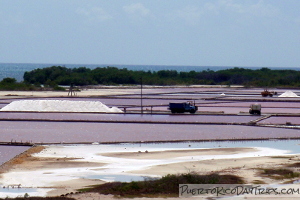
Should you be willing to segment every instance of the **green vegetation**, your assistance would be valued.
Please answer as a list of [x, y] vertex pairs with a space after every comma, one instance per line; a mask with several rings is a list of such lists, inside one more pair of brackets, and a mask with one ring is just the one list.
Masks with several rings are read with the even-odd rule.
[[[79, 193], [86, 192], [91, 192], [103, 194], [112, 194], [116, 196], [129, 197], [178, 197], [179, 184], [244, 184], [243, 179], [237, 176], [233, 175], [220, 175], [216, 173], [208, 174], [199, 174], [194, 172], [190, 172], [190, 173], [174, 175], [169, 174], [158, 179], [152, 178], [147, 178], [143, 181], [121, 182], [112, 182], [93, 186], [79, 190]], [[31, 197], [26, 193], [24, 197], [14, 198], [6, 198], [4, 199], [25, 200], [64, 200], [62, 199], [71, 200], [75, 198], [67, 197], [70, 194], [62, 195], [59, 197]]]
[[255, 180], [251, 183], [254, 184], [266, 184], [264, 181], [260, 180]]
[[128, 197], [178, 197], [179, 184], [244, 184], [243, 180], [239, 177], [232, 175], [220, 175], [215, 173], [211, 174], [202, 175], [195, 173], [186, 173], [188, 174], [170, 175], [166, 175], [159, 179], [146, 179], [143, 181], [133, 181], [128, 183], [122, 182], [115, 182], [107, 183], [100, 185], [94, 186], [88, 189], [84, 189], [85, 192], [95, 192], [103, 194], [111, 194]]
[[288, 165], [288, 167], [294, 167], [299, 168], [300, 166], [300, 162], [298, 162]]
[[295, 178], [300, 176], [300, 173], [294, 172], [291, 170], [287, 169], [283, 169], [279, 168], [281, 169], [262, 169], [263, 171], [261, 173], [262, 176], [267, 176], [265, 177], [271, 178], [276, 180], [289, 179]]
[[9, 91], [16, 90], [33, 90], [36, 88], [30, 84], [26, 83], [21, 83], [23, 82], [19, 83], [15, 80], [17, 79], [11, 78], [5, 78], [1, 81], [0, 82], [0, 90], [8, 90], [6, 91], [11, 90]]
[[292, 70], [272, 70], [267, 68], [263, 68], [256, 70], [240, 68], [237, 67], [218, 71], [206, 70], [199, 72], [194, 71], [186, 72], [179, 72], [175, 70], [145, 71], [137, 71], [129, 70], [125, 68], [121, 69], [114, 67], [107, 67], [91, 69], [85, 67], [73, 68], [68, 68], [60, 66], [54, 66], [46, 68], [37, 69], [24, 73], [24, 82], [27, 83], [37, 85], [43, 84], [53, 87], [59, 85], [69, 85], [73, 83], [78, 86], [102, 84], [105, 85], [128, 84], [140, 84], [142, 77], [143, 84], [152, 85], [179, 85], [202, 84], [240, 85], [260, 87], [274, 87], [285, 86], [300, 87], [300, 71]]
[[106, 67], [91, 69], [85, 67], [73, 68], [68, 68], [59, 66], [46, 67], [48, 68], [37, 69], [24, 73], [24, 82], [18, 82], [13, 78], [4, 78], [0, 83], [0, 90], [57, 90], [61, 91], [66, 90], [58, 85], [71, 85], [72, 83], [76, 86], [97, 85], [132, 85], [141, 84], [141, 78], [144, 85], [195, 85], [199, 84], [206, 85], [243, 85], [247, 87], [300, 87], [300, 71], [292, 70], [272, 70], [267, 68], [263, 68], [255, 70], [235, 67], [230, 69], [215, 71], [209, 69], [201, 71], [179, 72], [175, 70], [145, 71], [137, 71], [129, 70], [125, 68], [121, 69], [114, 67]]
[[65, 89], [55, 84], [53, 85], [46, 85], [43, 87], [39, 84], [32, 84], [24, 82], [16, 82], [18, 81], [14, 78], [12, 78], [6, 77], [8, 78], [4, 78], [1, 82], [0, 80], [0, 90], [3, 91], [28, 91], [47, 90], [51, 90], [60, 91], [64, 91]]

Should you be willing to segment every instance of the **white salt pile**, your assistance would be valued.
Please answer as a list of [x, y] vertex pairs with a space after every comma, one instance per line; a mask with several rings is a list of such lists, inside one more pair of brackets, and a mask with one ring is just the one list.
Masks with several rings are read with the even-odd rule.
[[58, 100], [21, 100], [19, 101], [14, 101], [9, 104], [1, 109], [1, 111], [34, 111], [38, 112], [42, 111], [51, 112], [123, 112], [119, 108], [115, 107], [110, 108], [102, 103], [98, 101], [80, 101]]
[[287, 91], [282, 94], [277, 97], [300, 97], [298, 95], [291, 91]]

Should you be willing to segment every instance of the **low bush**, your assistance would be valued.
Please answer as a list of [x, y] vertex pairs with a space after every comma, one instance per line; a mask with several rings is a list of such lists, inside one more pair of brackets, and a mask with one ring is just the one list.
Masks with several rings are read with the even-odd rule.
[[300, 176], [300, 173], [294, 172], [292, 170], [288, 169], [283, 169], [279, 168], [281, 169], [263, 169], [263, 172], [262, 170], [261, 175], [266, 176], [268, 177], [276, 180], [287, 179], [295, 178]]
[[211, 174], [205, 174], [205, 175], [194, 173], [188, 173], [184, 174], [175, 175], [169, 174], [159, 179], [155, 179], [147, 178], [143, 181], [133, 181], [128, 183], [120, 182], [115, 182], [107, 183], [93, 187], [88, 190], [90, 192], [97, 192], [103, 194], [112, 194], [120, 196], [133, 197], [139, 196], [140, 197], [147, 197], [162, 196], [167, 197], [174, 196], [178, 196], [179, 184], [241, 184], [245, 182], [239, 177], [232, 175], [220, 175], [215, 173]]

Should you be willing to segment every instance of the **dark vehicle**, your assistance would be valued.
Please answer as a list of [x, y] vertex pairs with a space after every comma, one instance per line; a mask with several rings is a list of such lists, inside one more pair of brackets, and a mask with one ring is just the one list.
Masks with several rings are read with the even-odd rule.
[[273, 95], [277, 95], [277, 92], [271, 91], [269, 91], [266, 89], [265, 88], [263, 92], [261, 92], [262, 97], [267, 97], [268, 96], [272, 97]]
[[172, 113], [182, 113], [187, 112], [194, 113], [199, 109], [197, 108], [199, 107], [195, 106], [195, 102], [189, 101], [188, 102], [180, 103], [169, 103], [169, 108], [167, 109], [171, 110]]

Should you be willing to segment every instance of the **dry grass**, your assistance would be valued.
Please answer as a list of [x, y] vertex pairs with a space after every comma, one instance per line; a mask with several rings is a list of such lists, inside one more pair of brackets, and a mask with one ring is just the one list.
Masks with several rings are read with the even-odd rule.
[[294, 163], [286, 166], [291, 167], [300, 168], [300, 162], [298, 162]]
[[278, 169], [261, 169], [260, 175], [262, 175], [262, 176], [277, 180], [290, 179], [295, 178], [300, 176], [300, 173], [292, 171], [293, 170], [280, 168]]
[[261, 180], [255, 180], [251, 183], [254, 184], [265, 184], [267, 183]]

